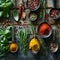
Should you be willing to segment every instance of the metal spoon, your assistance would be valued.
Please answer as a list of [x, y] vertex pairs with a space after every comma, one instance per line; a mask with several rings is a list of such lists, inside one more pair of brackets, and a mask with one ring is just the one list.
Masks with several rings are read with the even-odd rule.
[[13, 53], [17, 52], [18, 48], [18, 46], [15, 41], [14, 38], [14, 34], [15, 36], [14, 31], [14, 26], [12, 26], [12, 43], [10, 44], [16, 44], [17, 46], [15, 51], [10, 51]]
[[25, 8], [28, 8], [28, 0], [24, 0], [24, 4]]
[[[56, 31], [57, 30], [53, 29], [53, 41], [49, 44], [51, 44], [51, 43], [55, 45], [55, 47], [52, 46], [50, 49], [51, 52], [53, 53], [57, 52], [58, 48], [58, 44], [55, 38], [57, 37], [55, 37], [56, 33]], [[52, 49], [52, 47], [53, 47], [53, 48]]]

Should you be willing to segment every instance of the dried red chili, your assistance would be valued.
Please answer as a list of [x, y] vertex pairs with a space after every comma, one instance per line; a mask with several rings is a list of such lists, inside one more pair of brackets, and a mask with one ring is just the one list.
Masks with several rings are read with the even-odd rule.
[[23, 10], [24, 8], [22, 4], [20, 7], [19, 5], [18, 16], [18, 20], [20, 20], [22, 15]]

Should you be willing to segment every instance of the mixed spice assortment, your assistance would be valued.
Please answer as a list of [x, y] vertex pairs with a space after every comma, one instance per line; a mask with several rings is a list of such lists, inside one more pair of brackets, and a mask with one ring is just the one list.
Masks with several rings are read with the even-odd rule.
[[[20, 0], [17, 4], [17, 1], [13, 0], [15, 1], [11, 0], [0, 0], [0, 19], [4, 18], [3, 17], [7, 18], [8, 22], [11, 18], [11, 22], [13, 22], [11, 24], [12, 26], [9, 26], [4, 28], [0, 28], [0, 56], [2, 56], [9, 52], [13, 53], [17, 53], [15, 52], [19, 51], [25, 55], [27, 55], [29, 51], [30, 52], [33, 54], [38, 54], [38, 52], [40, 52], [42, 44], [41, 45], [41, 41], [45, 40], [46, 38], [47, 40], [48, 41], [48, 37], [49, 39], [52, 35], [53, 33], [53, 29], [52, 26], [56, 26], [58, 28], [57, 31], [60, 27], [60, 10], [55, 8], [50, 8], [49, 14], [48, 12], [47, 14], [46, 5], [46, 1], [44, 0], [28, 0], [24, 1], [26, 0]], [[59, 47], [57, 46], [59, 45], [53, 42], [50, 43], [51, 42], [48, 42], [49, 44], [49, 45], [47, 43], [46, 50], [48, 45], [49, 46], [49, 50], [51, 52], [55, 52], [53, 53], [57, 52], [57, 51]], [[16, 31], [14, 30], [13, 32], [12, 28], [13, 24], [14, 24], [14, 27], [16, 27], [15, 29], [17, 29]], [[15, 41], [15, 38], [13, 42], [13, 38], [12, 37], [16, 38], [16, 39], [18, 42]], [[12, 35], [12, 32], [16, 33], [15, 34], [15, 36]], [[18, 4], [20, 6], [14, 6]], [[14, 1], [15, 5], [13, 3]], [[20, 28], [18, 28], [19, 25]], [[30, 37], [33, 36], [32, 38]], [[51, 37], [52, 40], [53, 41], [53, 40]], [[55, 22], [52, 22], [53, 21]], [[40, 40], [41, 39], [43, 40]], [[43, 44], [44, 46], [44, 43]], [[14, 23], [15, 22], [15, 24]]]
[[28, 7], [33, 11], [39, 8], [40, 5], [39, 0], [28, 0]]

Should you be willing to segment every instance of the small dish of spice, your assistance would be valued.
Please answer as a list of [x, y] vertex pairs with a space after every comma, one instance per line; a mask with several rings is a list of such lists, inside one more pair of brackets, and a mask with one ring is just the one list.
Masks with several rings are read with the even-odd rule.
[[28, 7], [29, 7], [31, 11], [33, 11], [37, 10], [40, 6], [39, 0], [28, 0]]
[[33, 13], [30, 13], [30, 17], [29, 17], [31, 21], [36, 21], [37, 19], [37, 14]]
[[59, 18], [60, 14], [58, 9], [54, 8], [50, 10], [50, 14], [51, 18], [55, 19]]
[[52, 30], [49, 24], [45, 22], [41, 23], [38, 27], [38, 32], [43, 38], [47, 38], [48, 37], [52, 34]]
[[37, 54], [39, 52], [40, 48], [40, 43], [38, 39], [34, 37], [29, 41], [29, 48], [33, 54]]
[[18, 47], [16, 43], [11, 43], [9, 47], [10, 52], [14, 53], [17, 52], [18, 48]]
[[53, 53], [57, 52], [58, 48], [58, 44], [54, 42], [51, 42], [50, 45], [50, 51]]

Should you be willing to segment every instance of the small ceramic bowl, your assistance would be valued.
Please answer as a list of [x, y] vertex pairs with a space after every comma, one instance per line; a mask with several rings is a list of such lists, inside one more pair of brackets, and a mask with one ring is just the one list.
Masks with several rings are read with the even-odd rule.
[[[32, 37], [34, 38], [31, 38], [28, 45], [29, 45], [29, 49], [32, 54], [37, 54], [40, 50], [40, 42], [37, 37]], [[32, 42], [32, 47], [31, 45]], [[37, 40], [37, 41], [36, 42], [36, 40]], [[35, 43], [34, 44], [34, 42], [35, 42]], [[38, 44], [37, 45], [37, 43], [38, 43]], [[38, 46], [39, 46], [39, 47], [38, 48]]]
[[12, 53], [16, 53], [18, 51], [18, 47], [17, 44], [14, 42], [10, 44], [10, 46], [10, 50], [11, 48], [11, 47], [14, 49], [15, 49], [15, 48], [15, 47], [13, 47], [11, 45], [14, 44], [16, 45], [16, 47], [16, 50], [14, 51], [9, 51]]
[[49, 13], [52, 19], [56, 19], [60, 17], [60, 13], [58, 9], [54, 8], [52, 8]]
[[32, 22], [36, 21], [37, 19], [37, 14], [35, 13], [30, 13], [29, 17]]
[[[39, 24], [38, 29], [39, 30], [37, 30], [39, 35], [43, 38], [47, 38], [51, 36], [50, 35], [52, 34], [52, 29], [50, 25], [46, 22], [41, 22], [43, 23]], [[43, 24], [47, 24], [49, 26], [50, 30], [47, 35], [44, 34], [43, 36], [39, 31], [41, 27]], [[43, 30], [45, 29], [43, 28], [42, 26]], [[44, 33], [46, 33], [45, 31]]]
[[54, 42], [51, 42], [50, 45], [50, 50], [53, 54], [54, 53], [58, 51], [58, 44]]
[[[39, 9], [40, 5], [40, 1], [38, 0], [38, 4], [35, 9], [32, 9], [28, 6], [29, 7], [31, 11], [35, 11]], [[28, 0], [28, 4], [29, 2], [29, 0]]]

